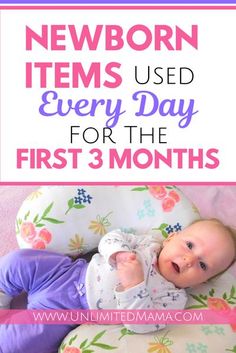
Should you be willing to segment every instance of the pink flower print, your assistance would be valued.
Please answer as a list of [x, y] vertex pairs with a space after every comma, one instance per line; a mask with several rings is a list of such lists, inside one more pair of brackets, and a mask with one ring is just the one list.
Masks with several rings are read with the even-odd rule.
[[211, 297], [207, 299], [207, 305], [209, 309], [216, 310], [227, 310], [227, 311], [231, 310], [231, 309], [228, 303], [223, 299], [221, 298]]
[[[232, 310], [230, 306], [224, 299], [215, 297], [212, 297], [207, 299], [207, 305], [209, 309], [214, 310], [221, 310], [227, 312], [225, 313], [230, 313], [231, 309]], [[232, 323], [231, 325], [230, 323], [231, 328], [235, 333], [236, 331], [236, 323]]]
[[44, 228], [42, 229], [41, 229], [38, 235], [38, 237], [42, 240], [47, 244], [49, 244], [51, 242], [52, 238], [52, 234], [45, 228]]
[[28, 243], [31, 243], [32, 241], [36, 236], [36, 230], [34, 224], [30, 222], [24, 222], [21, 226], [20, 233], [24, 241]]
[[35, 249], [42, 250], [46, 248], [46, 245], [44, 241], [39, 239], [35, 239], [37, 240], [34, 240], [32, 244], [32, 248]]
[[42, 228], [44, 229], [41, 229], [37, 236], [37, 238], [33, 240], [32, 247], [34, 249], [45, 249], [47, 244], [48, 244], [51, 242], [52, 238], [52, 235], [46, 228]]
[[179, 202], [180, 201], [180, 197], [178, 193], [174, 190], [171, 190], [168, 195], [176, 201], [174, 202]]
[[150, 186], [148, 187], [149, 191], [153, 197], [159, 200], [160, 200], [164, 199], [167, 194], [165, 187], [161, 186]]
[[174, 199], [170, 198], [171, 197], [166, 197], [162, 202], [162, 208], [164, 212], [171, 212], [175, 205], [175, 203]]
[[62, 352], [65, 353], [82, 353], [80, 349], [75, 347], [66, 347], [64, 351]]

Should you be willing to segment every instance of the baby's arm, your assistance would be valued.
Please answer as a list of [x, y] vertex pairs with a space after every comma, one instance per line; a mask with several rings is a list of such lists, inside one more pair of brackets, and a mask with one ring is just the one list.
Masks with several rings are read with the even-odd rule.
[[118, 275], [121, 285], [119, 290], [125, 290], [134, 286], [144, 281], [144, 273], [142, 264], [139, 259], [137, 253], [136, 255], [134, 251], [149, 247], [154, 244], [155, 247], [161, 245], [156, 235], [136, 235], [128, 233], [124, 233], [119, 230], [115, 230], [111, 232], [106, 234], [101, 240], [98, 249], [100, 253], [111, 266], [116, 266]]
[[[142, 251], [143, 248], [152, 247], [157, 248], [160, 246], [160, 242], [156, 235], [136, 235], [123, 233], [119, 230], [116, 230], [105, 235], [101, 240], [99, 246], [99, 253], [112, 265], [116, 265], [119, 278], [122, 285], [117, 287], [115, 291], [115, 294], [117, 302], [117, 309], [126, 310], [162, 310], [166, 308], [169, 309], [183, 309], [186, 303], [186, 296], [183, 290], [179, 290], [174, 288], [170, 290], [167, 289], [165, 293], [159, 293], [159, 295], [149, 293], [149, 289], [143, 275], [142, 265], [134, 251]], [[138, 333], [142, 333], [155, 331], [164, 327], [164, 325], [159, 325], [158, 322], [155, 324], [125, 324], [126, 327], [131, 330]], [[175, 300], [172, 300], [172, 291], [174, 296]]]
[[119, 255], [120, 252], [130, 253], [142, 247], [147, 247], [151, 244], [158, 246], [160, 246], [160, 242], [156, 235], [136, 235], [132, 234], [124, 233], [119, 230], [115, 230], [110, 232], [103, 236], [99, 244], [98, 249], [99, 253], [104, 257], [106, 261], [110, 263], [110, 265], [116, 265], [116, 261], [121, 257], [125, 256], [127, 255]]
[[121, 252], [116, 256], [117, 268], [118, 275], [121, 285], [120, 290], [126, 290], [135, 286], [144, 281], [144, 274], [141, 262], [138, 259], [136, 254], [128, 252], [128, 253], [123, 252], [122, 254]]

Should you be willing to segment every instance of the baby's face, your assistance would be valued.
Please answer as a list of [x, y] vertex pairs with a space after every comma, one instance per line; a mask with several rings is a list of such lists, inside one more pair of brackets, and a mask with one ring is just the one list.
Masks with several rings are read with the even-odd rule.
[[208, 221], [200, 221], [191, 225], [182, 231], [171, 236], [164, 242], [163, 247], [158, 260], [158, 267], [161, 274], [169, 281], [173, 283], [180, 288], [184, 288], [194, 286], [204, 282], [210, 278], [223, 271], [230, 265], [234, 257], [234, 246], [233, 241], [222, 226], [215, 222], [210, 220]]

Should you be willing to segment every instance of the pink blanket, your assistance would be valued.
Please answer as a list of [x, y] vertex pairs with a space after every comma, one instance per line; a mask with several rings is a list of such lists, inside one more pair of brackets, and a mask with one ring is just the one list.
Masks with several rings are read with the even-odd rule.
[[24, 200], [31, 192], [38, 187], [22, 186], [1, 186], [0, 189], [0, 256], [9, 252], [9, 251], [18, 247], [17, 245], [15, 233], [15, 221], [18, 210]]
[[231, 185], [223, 186], [200, 186], [196, 185], [194, 186], [184, 186], [180, 187], [189, 199], [193, 201], [199, 210], [202, 217], [207, 217], [205, 218], [214, 217], [220, 219], [224, 223], [236, 227], [236, 186]]

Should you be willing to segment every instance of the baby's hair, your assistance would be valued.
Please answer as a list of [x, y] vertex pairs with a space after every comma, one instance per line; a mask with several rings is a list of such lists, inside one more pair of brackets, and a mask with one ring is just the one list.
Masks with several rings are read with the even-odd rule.
[[203, 221], [207, 221], [214, 222], [220, 226], [225, 230], [232, 240], [234, 245], [234, 257], [232, 261], [228, 267], [222, 272], [225, 272], [236, 260], [236, 228], [232, 226], [225, 225], [222, 221], [216, 218], [211, 218], [207, 219], [202, 218], [204, 219], [199, 219], [192, 222], [192, 224], [194, 224]]
[[236, 261], [236, 228], [232, 227], [233, 226], [228, 226], [224, 225], [224, 226], [228, 231], [230, 235], [232, 240], [233, 240], [234, 246], [234, 250], [235, 252], [233, 262]]

